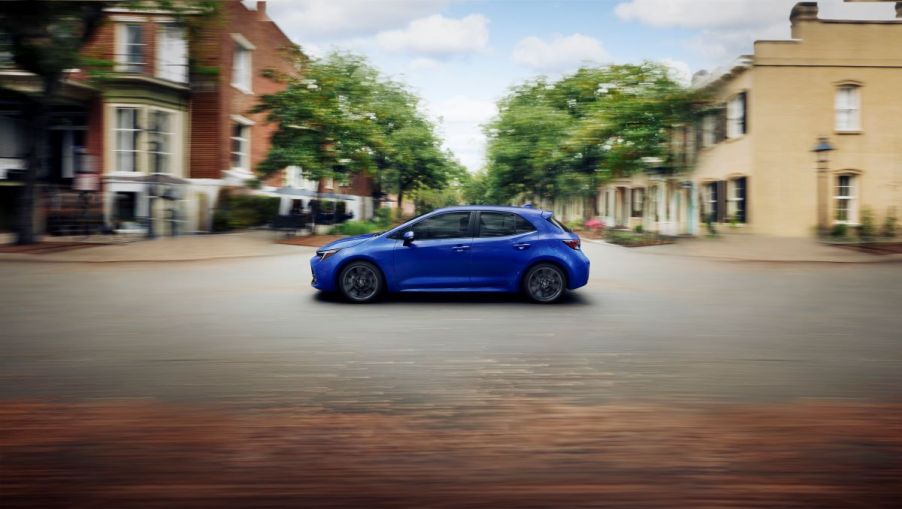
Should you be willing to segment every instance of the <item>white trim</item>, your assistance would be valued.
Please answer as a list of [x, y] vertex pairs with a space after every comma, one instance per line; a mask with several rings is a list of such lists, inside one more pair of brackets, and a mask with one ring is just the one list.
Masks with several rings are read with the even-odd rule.
[[[187, 167], [185, 158], [187, 151], [185, 131], [187, 126], [187, 111], [162, 106], [139, 103], [116, 103], [105, 103], [105, 116], [104, 173], [104, 177], [129, 177], [133, 178], [137, 175], [145, 175], [150, 173], [151, 167], [149, 125], [151, 111], [161, 111], [172, 115], [170, 129], [169, 171], [163, 174], [184, 179]], [[116, 134], [117, 118], [117, 112], [118, 108], [132, 108], [137, 110], [139, 130], [139, 134], [136, 148], [137, 154], [135, 171], [119, 171], [116, 153], [118, 142]]]
[[135, 16], [115, 15], [110, 16], [110, 20], [117, 23], [143, 23], [147, 22], [147, 18], [143, 16]]
[[252, 126], [256, 124], [256, 122], [246, 117], [237, 114], [233, 114], [229, 116], [234, 122], [239, 123], [246, 126]]
[[232, 33], [231, 36], [234, 41], [248, 51], [252, 51], [256, 50], [256, 46], [243, 36], [239, 33]]

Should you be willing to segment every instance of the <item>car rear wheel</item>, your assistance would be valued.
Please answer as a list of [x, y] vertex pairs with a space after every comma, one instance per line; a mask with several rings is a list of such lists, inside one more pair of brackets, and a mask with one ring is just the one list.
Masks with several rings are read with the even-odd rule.
[[339, 289], [342, 295], [348, 300], [355, 303], [362, 303], [371, 302], [379, 296], [383, 288], [383, 284], [381, 274], [377, 267], [370, 263], [361, 261], [351, 263], [342, 270], [339, 277]]
[[552, 264], [543, 263], [532, 267], [527, 273], [524, 279], [524, 291], [528, 298], [535, 302], [544, 303], [550, 303], [559, 299], [564, 293], [566, 289], [565, 275], [560, 268]]

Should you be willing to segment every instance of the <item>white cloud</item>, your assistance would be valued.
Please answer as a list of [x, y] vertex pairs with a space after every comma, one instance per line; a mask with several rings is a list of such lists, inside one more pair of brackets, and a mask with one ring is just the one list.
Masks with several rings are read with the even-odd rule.
[[[752, 51], [752, 43], [759, 39], [784, 39], [789, 37], [789, 14], [797, 0], [627, 0], [616, 5], [613, 12], [623, 21], [642, 23], [651, 27], [699, 29], [699, 33], [686, 41], [686, 45], [705, 59], [707, 64], [720, 63]], [[826, 19], [894, 19], [893, 3], [846, 3], [841, 0], [820, 0], [819, 17]]]
[[487, 47], [489, 35], [487, 18], [479, 14], [472, 14], [459, 19], [435, 15], [411, 21], [405, 29], [381, 32], [376, 37], [377, 44], [386, 51], [411, 53], [439, 57], [477, 52]]
[[292, 38], [299, 41], [348, 38], [353, 37], [370, 36], [381, 31], [403, 27], [412, 20], [440, 11], [449, 4], [450, 0], [269, 0], [267, 10], [270, 17]]
[[609, 55], [599, 40], [577, 33], [567, 36], [555, 36], [549, 42], [534, 36], [523, 38], [517, 43], [512, 54], [512, 59], [517, 62], [539, 71], [548, 72], [557, 72], [566, 70], [584, 63], [600, 63], [609, 59]]
[[691, 69], [688, 63], [670, 58], [664, 58], [660, 62], [669, 68], [671, 77], [678, 82], [684, 85], [688, 85], [691, 83], [692, 73]]
[[421, 58], [416, 58], [410, 61], [409, 68], [413, 71], [432, 71], [441, 68], [442, 63], [436, 60], [430, 58], [424, 57], [419, 57]]
[[438, 122], [440, 132], [445, 142], [445, 147], [451, 150], [460, 161], [471, 171], [476, 171], [484, 165], [485, 157], [486, 140], [482, 132], [482, 126], [498, 113], [495, 102], [487, 99], [481, 99], [468, 96], [458, 95], [433, 102], [428, 105], [429, 114]]

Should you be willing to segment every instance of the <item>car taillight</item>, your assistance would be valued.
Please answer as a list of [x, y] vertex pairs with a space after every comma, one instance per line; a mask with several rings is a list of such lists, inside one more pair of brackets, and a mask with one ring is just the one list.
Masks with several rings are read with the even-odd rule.
[[569, 247], [575, 250], [580, 250], [581, 243], [579, 238], [575, 239], [562, 241]]

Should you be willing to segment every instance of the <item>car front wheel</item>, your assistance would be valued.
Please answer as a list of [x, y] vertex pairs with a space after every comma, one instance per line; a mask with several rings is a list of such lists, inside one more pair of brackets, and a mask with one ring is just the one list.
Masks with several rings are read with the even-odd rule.
[[524, 291], [527, 296], [535, 302], [544, 303], [550, 303], [559, 299], [564, 293], [566, 289], [565, 275], [560, 268], [552, 264], [543, 263], [532, 267], [527, 273], [524, 279]]
[[370, 263], [361, 261], [351, 263], [342, 270], [339, 277], [339, 289], [342, 295], [348, 300], [355, 303], [364, 303], [371, 302], [377, 298], [380, 294], [383, 286], [381, 274], [378, 268]]

